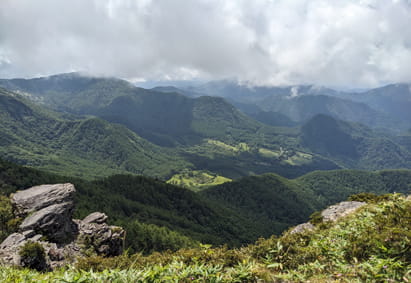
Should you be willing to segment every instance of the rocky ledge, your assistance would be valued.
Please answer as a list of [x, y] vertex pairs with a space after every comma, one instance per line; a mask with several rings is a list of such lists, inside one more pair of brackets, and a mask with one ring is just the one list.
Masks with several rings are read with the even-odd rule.
[[[345, 201], [335, 205], [333, 205], [327, 208], [321, 212], [322, 222], [335, 222], [341, 218], [346, 216], [354, 212], [358, 209], [366, 204], [365, 202], [351, 201]], [[308, 222], [308, 223], [299, 224], [290, 230], [291, 234], [304, 232], [305, 231], [311, 231], [315, 229], [315, 227], [312, 223]]]
[[45, 253], [44, 269], [53, 269], [74, 262], [77, 258], [92, 254], [107, 256], [115, 256], [122, 253], [124, 244], [125, 232], [120, 226], [110, 226], [106, 223], [107, 217], [104, 213], [95, 212], [81, 220], [72, 219], [74, 208], [74, 201], [75, 187], [71, 184], [42, 185], [19, 191], [11, 196], [11, 200], [15, 215], [23, 219], [17, 232], [10, 235], [0, 244], [0, 262], [9, 265], [26, 266], [20, 255], [22, 247], [29, 242], [41, 244]]

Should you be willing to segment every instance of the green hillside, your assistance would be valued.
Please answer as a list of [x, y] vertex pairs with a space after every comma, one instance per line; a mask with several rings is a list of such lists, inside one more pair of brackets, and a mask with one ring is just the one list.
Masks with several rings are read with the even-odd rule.
[[231, 209], [237, 214], [254, 223], [257, 231], [264, 237], [280, 233], [289, 227], [306, 221], [312, 212], [322, 209], [329, 205], [346, 199], [351, 195], [365, 192], [378, 194], [393, 193], [411, 193], [411, 170], [386, 170], [373, 172], [353, 170], [335, 170], [333, 171], [318, 171], [307, 174], [295, 179], [287, 179], [274, 174], [266, 174], [259, 176], [245, 177], [235, 181], [209, 188], [200, 192], [203, 197], [217, 204]]
[[340, 121], [325, 115], [317, 115], [301, 127], [301, 140], [302, 144], [314, 152], [327, 157], [338, 164], [343, 167], [350, 168], [373, 170], [395, 168], [410, 168], [411, 164], [411, 152], [404, 147], [396, 143], [394, 137], [379, 134], [360, 124], [351, 123]]
[[[98, 106], [94, 114], [112, 123], [90, 118], [87, 119], [44, 110], [43, 106], [34, 104], [11, 92], [2, 91], [8, 98], [1, 101], [5, 110], [2, 114], [5, 122], [2, 127], [3, 136], [0, 151], [3, 151], [3, 157], [16, 162], [69, 175], [92, 177], [108, 175], [125, 172], [167, 178], [187, 168], [209, 171], [230, 178], [273, 172], [289, 177], [295, 177], [314, 170], [338, 169], [334, 163], [319, 156], [305, 153], [299, 150], [297, 129], [277, 128], [269, 127], [247, 117], [221, 98], [203, 97], [195, 99], [188, 98], [176, 93], [140, 92], [136, 93], [115, 97], [105, 106]], [[15, 116], [20, 112], [14, 108], [20, 108], [25, 110], [24, 119]], [[15, 105], [13, 109], [5, 105], [13, 100]], [[240, 146], [242, 150], [231, 150]], [[92, 83], [90, 92], [94, 92]], [[276, 154], [267, 155], [268, 151]], [[102, 79], [101, 84], [108, 79]], [[65, 75], [60, 79], [64, 81]]]
[[314, 231], [292, 234], [286, 233], [279, 237], [274, 236], [268, 239], [261, 239], [254, 244], [242, 248], [230, 249], [223, 247], [212, 248], [206, 245], [193, 249], [185, 249], [172, 253], [156, 253], [150, 256], [134, 255], [125, 255], [107, 259], [96, 257], [81, 260], [74, 268], [57, 270], [53, 272], [42, 273], [25, 269], [15, 269], [7, 267], [0, 267], [0, 280], [7, 282], [59, 281], [72, 282], [78, 281], [127, 282], [163, 282], [167, 281], [184, 282], [407, 282], [411, 281], [410, 233], [411, 199], [396, 195], [388, 195], [380, 200], [370, 202], [354, 213], [340, 219], [334, 223], [323, 223], [317, 226]]
[[[12, 79], [10, 80], [0, 79], [0, 86], [9, 90], [20, 93], [37, 102], [48, 106], [55, 109], [79, 114], [83, 114], [93, 112], [111, 102], [115, 97], [128, 94], [134, 93], [136, 89], [133, 85], [123, 80], [112, 78], [97, 78], [77, 73], [67, 73], [46, 77], [27, 79]], [[144, 91], [142, 88], [138, 90]]]
[[190, 165], [177, 156], [174, 152], [162, 149], [141, 138], [123, 126], [108, 123], [95, 118], [76, 120], [70, 120], [64, 119], [57, 114], [32, 105], [21, 97], [13, 93], [0, 89], [0, 115], [2, 123], [0, 125], [0, 156], [18, 163], [62, 174], [92, 178], [99, 176], [106, 176], [123, 172], [127, 172], [161, 177], [165, 177]]
[[281, 120], [283, 125], [293, 125], [285, 119], [278, 115], [283, 115], [292, 121], [302, 123], [319, 114], [331, 116], [337, 119], [364, 124], [373, 128], [383, 128], [387, 130], [403, 130], [409, 128], [410, 120], [408, 116], [409, 94], [408, 86], [404, 84], [389, 86], [382, 88], [374, 89], [364, 93], [338, 91], [324, 87], [312, 85], [303, 85], [274, 87], [244, 85], [234, 81], [214, 81], [199, 86], [183, 89], [183, 92], [190, 92], [195, 96], [202, 94], [222, 97], [227, 99], [246, 113], [265, 123], [276, 125], [281, 123], [274, 120], [276, 118]]
[[[136, 174], [142, 174], [167, 179], [185, 169], [204, 170], [231, 179], [274, 172], [288, 178], [294, 178], [315, 170], [330, 170], [344, 168], [374, 170], [404, 168], [411, 168], [411, 153], [407, 148], [407, 141], [360, 125], [341, 121], [322, 114], [315, 116], [300, 127], [272, 127], [257, 121], [244, 114], [222, 98], [207, 96], [192, 98], [175, 92], [174, 88], [165, 91], [147, 90], [135, 87], [124, 81], [112, 78], [93, 78], [78, 74], [64, 74], [50, 77], [27, 80], [1, 80], [0, 84], [19, 91], [36, 103], [32, 104], [21, 98], [17, 99], [21, 105], [10, 105], [10, 98], [2, 99], [4, 123], [0, 140], [0, 156], [24, 164], [57, 172], [90, 178], [126, 172]], [[334, 106], [336, 98], [320, 95], [324, 93], [334, 95], [330, 90], [306, 86], [298, 88], [304, 95], [288, 99], [284, 97], [293, 88], [255, 88], [255, 99], [282, 97], [288, 101], [301, 100], [301, 105], [313, 104], [319, 107], [304, 114], [305, 119], [323, 109], [340, 109]], [[348, 102], [342, 106], [348, 116], [340, 116], [346, 118], [368, 112], [351, 106]], [[251, 95], [250, 89], [235, 86], [230, 92], [229, 99], [238, 91], [239, 97]], [[64, 111], [57, 114], [41, 109], [45, 105]], [[74, 117], [79, 113], [91, 115], [100, 119]], [[335, 116], [333, 111], [325, 113]], [[222, 92], [227, 90], [223, 83]]]
[[335, 170], [333, 171], [316, 171], [300, 177], [294, 180], [306, 188], [312, 191], [321, 207], [327, 206], [345, 199], [352, 195], [366, 192], [378, 194], [395, 193], [411, 194], [411, 170], [385, 170], [372, 172], [356, 170]]
[[0, 195], [8, 195], [13, 192], [40, 184], [61, 183], [72, 182], [77, 190], [75, 216], [81, 218], [96, 210], [108, 214], [111, 222], [125, 227], [128, 235], [128, 247], [136, 251], [157, 243], [158, 239], [144, 241], [139, 234], [141, 223], [151, 224], [169, 229], [192, 239], [206, 243], [238, 245], [258, 238], [258, 232], [254, 232], [252, 228], [254, 224], [245, 219], [226, 208], [212, 203], [191, 191], [143, 176], [117, 175], [103, 179], [92, 181], [88, 181], [71, 177], [65, 177], [15, 165], [11, 163], [0, 160]]
[[[19, 189], [27, 188], [39, 184], [72, 182], [77, 188], [77, 206], [76, 217], [83, 217], [94, 211], [106, 212], [112, 222], [123, 225], [128, 231], [138, 231], [140, 223], [152, 224], [169, 229], [187, 237], [204, 243], [238, 245], [254, 241], [260, 237], [267, 237], [273, 234], [278, 234], [291, 226], [307, 220], [313, 211], [324, 208], [329, 204], [347, 199], [348, 195], [365, 192], [381, 194], [391, 192], [409, 193], [411, 189], [411, 170], [396, 170], [372, 172], [349, 170], [314, 172], [293, 180], [286, 179], [275, 174], [247, 177], [231, 182], [208, 188], [197, 193], [156, 180], [141, 176], [119, 175], [93, 181], [87, 181], [71, 177], [64, 177], [19, 166], [0, 160], [0, 194], [8, 195]], [[146, 244], [132, 241], [133, 237], [129, 237], [130, 241], [128, 245], [136, 251]]]
[[203, 190], [200, 194], [206, 198], [222, 206], [232, 209], [236, 214], [248, 219], [254, 223], [262, 237], [266, 237], [271, 235], [280, 233], [289, 227], [305, 221], [308, 217], [319, 205], [315, 203], [315, 198], [311, 191], [307, 190], [302, 186], [295, 182], [273, 174], [264, 174], [266, 175], [246, 177], [242, 179]]

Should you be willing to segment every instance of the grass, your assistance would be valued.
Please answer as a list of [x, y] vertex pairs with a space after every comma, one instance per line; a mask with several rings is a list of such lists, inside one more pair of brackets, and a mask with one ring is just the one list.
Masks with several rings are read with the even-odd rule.
[[267, 239], [261, 239], [252, 245], [235, 249], [223, 247], [212, 248], [206, 244], [194, 249], [183, 249], [176, 252], [155, 253], [148, 256], [126, 254], [115, 258], [89, 258], [80, 260], [77, 266], [45, 273], [24, 269], [15, 269], [8, 267], [0, 267], [0, 281], [5, 282], [259, 282], [350, 282], [410, 282], [411, 278], [411, 199], [395, 194], [386, 196], [383, 201], [370, 203], [360, 209], [354, 214], [343, 218], [334, 223], [323, 223], [318, 225], [315, 231], [296, 234], [284, 233], [280, 238], [274, 237]]
[[211, 172], [199, 170], [189, 171], [191, 170], [186, 170], [179, 174], [176, 174], [169, 179], [167, 183], [186, 188], [190, 189], [194, 191], [199, 191], [208, 187], [222, 184], [227, 182], [231, 182], [232, 180], [228, 178], [221, 176]]
[[218, 147], [224, 150], [234, 152], [236, 153], [241, 152], [246, 152], [250, 151], [250, 147], [246, 144], [248, 143], [241, 142], [234, 146], [229, 145], [221, 141], [210, 139], [209, 140], [208, 138], [207, 143]]

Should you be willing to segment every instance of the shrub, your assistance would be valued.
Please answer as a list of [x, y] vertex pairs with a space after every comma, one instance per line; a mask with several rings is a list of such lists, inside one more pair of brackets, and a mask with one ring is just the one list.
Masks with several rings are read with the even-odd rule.
[[10, 234], [16, 231], [21, 221], [22, 220], [18, 218], [14, 218], [13, 212], [12, 210], [12, 206], [9, 198], [0, 195], [0, 242], [1, 242]]
[[391, 194], [379, 195], [373, 193], [369, 193], [363, 192], [365, 193], [354, 194], [356, 195], [352, 195], [347, 199], [350, 201], [357, 201], [369, 203], [378, 203], [378, 202], [390, 200], [390, 199], [392, 196]]
[[21, 265], [28, 268], [35, 269], [39, 271], [44, 271], [47, 269], [46, 256], [44, 248], [40, 243], [28, 241], [20, 248], [19, 254], [21, 258]]
[[313, 213], [309, 216], [310, 220], [309, 222], [314, 225], [319, 224], [323, 222], [323, 216], [321, 215], [321, 211], [317, 211]]

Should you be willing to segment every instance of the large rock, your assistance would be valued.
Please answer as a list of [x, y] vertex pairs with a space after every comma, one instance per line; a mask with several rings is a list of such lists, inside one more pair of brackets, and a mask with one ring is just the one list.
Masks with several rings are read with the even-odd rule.
[[28, 215], [19, 226], [19, 231], [10, 235], [0, 245], [0, 264], [24, 266], [26, 261], [20, 257], [20, 251], [27, 242], [39, 243], [44, 248], [46, 256], [44, 268], [56, 268], [73, 262], [78, 258], [92, 253], [105, 256], [116, 256], [122, 253], [124, 244], [125, 232], [121, 227], [110, 226], [106, 223], [107, 217], [104, 213], [96, 212], [91, 214], [82, 220], [72, 220], [74, 205], [73, 200], [75, 189], [72, 184], [58, 184], [56, 185], [44, 185], [31, 188], [12, 195], [13, 203], [18, 215]]
[[43, 235], [48, 239], [54, 242], [58, 243], [62, 243], [72, 239], [73, 234], [77, 231], [72, 220], [74, 206], [72, 202], [65, 202], [63, 203], [54, 204], [39, 210], [30, 215], [26, 218], [24, 220], [19, 227], [19, 231], [23, 232], [24, 231], [32, 230], [39, 234]]
[[125, 235], [125, 231], [121, 227], [115, 226], [110, 226], [101, 221], [107, 219], [106, 215], [102, 213], [96, 214], [98, 213], [94, 213], [86, 217], [83, 221], [76, 220], [79, 230], [78, 243], [83, 246], [87, 245], [94, 250], [97, 254], [107, 256], [113, 256], [121, 254], [123, 248]]
[[[365, 202], [351, 201], [345, 201], [338, 204], [329, 207], [321, 212], [322, 220], [324, 222], [332, 221], [333, 222], [337, 221], [337, 220], [354, 212], [359, 208], [367, 204]], [[316, 229], [316, 226], [309, 222], [307, 223], [300, 224], [289, 230], [289, 234], [301, 233], [307, 231], [312, 231]]]
[[329, 207], [321, 212], [321, 216], [323, 217], [323, 222], [330, 221], [334, 222], [336, 221], [342, 217], [352, 213], [359, 208], [367, 204], [365, 202], [351, 201], [345, 201], [338, 204]]
[[60, 184], [46, 185], [37, 186], [21, 191], [19, 191], [12, 195], [11, 201], [15, 209], [16, 216], [24, 216], [34, 211], [37, 211], [48, 206], [65, 202], [73, 202], [74, 198], [75, 189], [73, 185], [69, 183], [64, 184]]
[[82, 220], [83, 223], [94, 223], [101, 224], [106, 222], [107, 218], [108, 218], [106, 214], [98, 212], [94, 212], [89, 215]]

